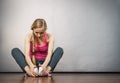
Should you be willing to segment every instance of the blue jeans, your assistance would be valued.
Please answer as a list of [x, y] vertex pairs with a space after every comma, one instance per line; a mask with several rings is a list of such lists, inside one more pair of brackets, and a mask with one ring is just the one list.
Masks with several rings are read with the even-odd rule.
[[[23, 71], [24, 72], [25, 72], [24, 68], [26, 68], [24, 67], [28, 65], [25, 59], [25, 57], [23, 53], [21, 52], [19, 48], [13, 48], [11, 52], [12, 54], [12, 55], [17, 63]], [[63, 54], [63, 49], [61, 47], [57, 47], [59, 48], [56, 48], [52, 55], [51, 59], [48, 65], [49, 66], [53, 69], [51, 69], [52, 72], [61, 58]], [[36, 60], [37, 65], [36, 63], [37, 67], [39, 63], [42, 64], [43, 64], [44, 61], [38, 60]]]

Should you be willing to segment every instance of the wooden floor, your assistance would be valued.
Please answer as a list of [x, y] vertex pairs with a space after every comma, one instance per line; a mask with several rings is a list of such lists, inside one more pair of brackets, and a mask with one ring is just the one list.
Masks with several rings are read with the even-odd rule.
[[39, 77], [35, 78], [31, 77], [24, 77], [24, 73], [0, 73], [0, 83], [120, 83], [120, 73], [54, 73], [53, 72], [52, 77]]

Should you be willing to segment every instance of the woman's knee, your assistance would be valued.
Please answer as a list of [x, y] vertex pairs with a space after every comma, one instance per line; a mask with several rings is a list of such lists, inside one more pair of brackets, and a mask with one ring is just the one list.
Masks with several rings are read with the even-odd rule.
[[56, 48], [56, 49], [63, 53], [63, 48], [59, 47]]
[[20, 48], [13, 48], [11, 52], [12, 54], [13, 55], [21, 50], [18, 49]]
[[59, 47], [57, 47], [56, 50], [57, 53], [60, 53], [61, 57], [62, 56], [64, 52], [63, 48]]

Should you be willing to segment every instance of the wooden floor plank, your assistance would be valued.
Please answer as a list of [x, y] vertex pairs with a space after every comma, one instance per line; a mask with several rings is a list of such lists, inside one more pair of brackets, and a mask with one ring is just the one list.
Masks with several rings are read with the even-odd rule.
[[90, 74], [77, 73], [79, 74], [75, 73], [54, 73], [53, 72], [52, 77], [35, 77], [37, 78], [29, 77], [24, 77], [24, 74], [22, 73], [0, 73], [0, 83], [120, 83], [120, 74], [99, 74], [95, 73], [97, 74], [93, 73], [95, 74], [89, 73]]

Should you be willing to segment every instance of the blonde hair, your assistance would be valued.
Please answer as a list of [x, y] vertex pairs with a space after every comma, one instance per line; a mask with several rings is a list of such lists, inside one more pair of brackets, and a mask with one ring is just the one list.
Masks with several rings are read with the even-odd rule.
[[43, 19], [36, 19], [33, 23], [31, 27], [31, 31], [32, 30], [35, 28], [44, 28], [46, 30], [47, 29], [47, 25], [45, 20]]

